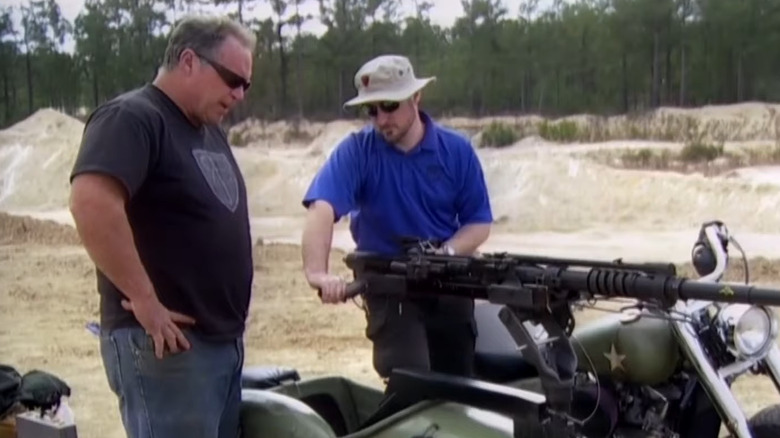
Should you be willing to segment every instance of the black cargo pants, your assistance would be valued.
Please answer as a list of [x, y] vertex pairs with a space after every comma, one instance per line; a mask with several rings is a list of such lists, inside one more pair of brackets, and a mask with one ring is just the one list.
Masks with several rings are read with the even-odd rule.
[[434, 297], [418, 299], [400, 299], [394, 296], [368, 295], [364, 297], [367, 323], [366, 336], [373, 344], [373, 367], [382, 378], [388, 378], [393, 368], [409, 368], [434, 371], [464, 376], [471, 376], [473, 371], [476, 325], [474, 318], [474, 301], [461, 298], [443, 297]]

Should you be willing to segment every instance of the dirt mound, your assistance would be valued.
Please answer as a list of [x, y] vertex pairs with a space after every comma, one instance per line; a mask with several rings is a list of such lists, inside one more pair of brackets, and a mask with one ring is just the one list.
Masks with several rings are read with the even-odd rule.
[[[712, 105], [694, 108], [661, 107], [653, 110], [610, 116], [587, 114], [578, 114], [557, 118], [547, 118], [532, 114], [492, 116], [478, 118], [441, 116], [436, 119], [444, 125], [460, 131], [470, 137], [477, 146], [482, 145], [485, 134], [500, 135], [502, 146], [513, 144], [525, 138], [537, 136], [546, 140], [558, 143], [586, 143], [616, 140], [645, 140], [675, 142], [776, 141], [780, 138], [780, 105], [757, 102], [747, 102], [731, 105]], [[231, 128], [229, 136], [233, 145], [240, 146], [259, 146], [280, 149], [298, 148], [323, 149], [318, 144], [333, 131], [342, 131], [344, 125], [356, 130], [367, 121], [358, 119], [333, 121], [327, 123], [303, 121], [296, 128], [291, 122], [283, 121], [269, 122], [261, 120], [249, 119]]]
[[231, 127], [228, 132], [228, 138], [231, 145], [238, 147], [277, 147], [292, 148], [304, 146], [319, 134], [326, 124], [303, 120], [296, 127], [292, 122], [282, 121], [269, 122], [259, 119], [247, 119]]
[[[773, 206], [780, 202], [780, 189], [746, 182], [748, 178], [707, 179], [697, 175], [684, 176], [612, 169], [572, 156], [574, 150], [586, 150], [599, 144], [582, 145], [575, 143], [582, 130], [576, 127], [574, 140], [565, 139], [570, 132], [561, 127], [546, 127], [546, 135], [569, 144], [550, 144], [550, 140], [530, 134], [517, 140], [514, 147], [478, 149], [497, 216], [510, 232], [549, 230], [566, 231], [617, 226], [632, 229], [695, 227], [713, 216], [739, 224], [743, 230], [772, 231], [779, 217]], [[53, 110], [40, 110], [29, 118], [0, 133], [0, 210], [13, 214], [50, 218], [67, 211], [68, 177], [80, 141], [83, 123]], [[235, 133], [261, 129], [270, 136], [261, 144], [252, 144], [234, 149], [248, 188], [250, 212], [253, 219], [288, 221], [304, 215], [300, 201], [314, 174], [341, 140], [364, 124], [363, 120], [344, 120], [327, 123], [302, 123], [301, 130], [307, 132], [306, 139], [294, 141], [297, 146], [284, 146], [285, 132], [291, 128], [289, 121], [263, 124], [250, 120], [236, 127]], [[668, 120], [666, 128], [659, 125], [658, 130], [684, 131], [685, 123], [668, 121], [695, 119], [704, 122], [698, 128], [720, 122], [728, 132], [740, 132], [747, 137], [750, 130], [768, 133], [776, 114], [775, 106], [756, 103], [685, 110], [662, 109], [640, 116], [620, 116], [609, 119], [617, 123], [643, 123], [648, 120]], [[442, 119], [442, 123], [464, 130], [480, 129], [494, 122], [513, 124], [522, 128], [546, 122], [537, 116]], [[602, 123], [604, 119], [591, 116], [572, 116], [555, 121], [575, 124]], [[668, 141], [664, 143], [641, 142], [642, 149], [674, 149], [684, 144]]]
[[709, 142], [775, 140], [780, 136], [780, 106], [755, 102], [728, 105], [706, 106], [694, 108], [663, 107], [642, 113], [607, 117], [588, 115], [574, 115], [552, 121], [540, 130], [548, 135], [561, 137], [560, 140], [589, 142], [622, 139], [634, 139], [683, 142]]
[[684, 108], [662, 107], [654, 110], [625, 115], [607, 116], [580, 114], [556, 118], [544, 118], [534, 115], [470, 118], [441, 118], [442, 123], [471, 135], [477, 145], [482, 144], [482, 136], [490, 130], [493, 135], [500, 134], [505, 141], [502, 145], [512, 144], [517, 140], [533, 136], [539, 136], [547, 140], [563, 143], [585, 143], [615, 140], [642, 140], [688, 142], [762, 141], [777, 141], [780, 137], [780, 105], [751, 102], [737, 104]]
[[80, 239], [75, 229], [66, 225], [63, 225], [53, 221], [36, 219], [24, 216], [15, 216], [0, 212], [0, 245], [10, 245], [31, 243], [38, 244], [45, 244], [60, 245], [64, 244], [73, 245], [80, 245]]
[[[300, 121], [297, 126], [293, 121], [281, 121], [269, 122], [257, 119], [247, 119], [230, 128], [228, 135], [231, 145], [239, 147], [254, 147], [284, 149], [307, 148], [324, 149], [320, 144], [332, 137], [334, 130], [340, 136], [351, 130], [360, 128], [364, 122], [360, 120], [338, 120], [330, 122], [313, 122], [305, 120]], [[330, 146], [326, 144], [324, 148], [326, 149]]]
[[588, 229], [672, 231], [697, 227], [703, 222], [716, 217], [744, 232], [776, 233], [780, 213], [776, 207], [780, 201], [780, 187], [757, 183], [741, 178], [710, 178], [695, 174], [687, 175], [658, 171], [642, 171], [615, 169], [572, 156], [558, 154], [551, 150], [526, 150], [512, 148], [508, 150], [481, 150], [480, 154], [495, 216], [505, 225], [508, 232], [573, 231]]
[[234, 149], [234, 153], [243, 173], [248, 190], [251, 215], [257, 217], [280, 216], [299, 216], [303, 211], [300, 202], [314, 175], [336, 146], [352, 131], [359, 128], [350, 122], [334, 122], [327, 125], [319, 135], [305, 147], [284, 149], [278, 148], [247, 147]]
[[83, 123], [76, 119], [50, 109], [41, 109], [28, 118], [0, 132], [0, 209], [8, 211], [13, 210], [27, 210], [34, 211], [62, 209], [66, 207], [69, 187], [68, 177], [79, 146], [83, 129]]

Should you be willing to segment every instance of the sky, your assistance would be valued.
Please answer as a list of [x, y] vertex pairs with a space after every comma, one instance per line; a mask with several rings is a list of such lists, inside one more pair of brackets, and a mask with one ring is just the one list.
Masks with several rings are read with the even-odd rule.
[[[460, 0], [430, 0], [434, 5], [430, 12], [431, 19], [434, 23], [446, 26], [451, 26], [457, 17], [463, 14], [463, 10]], [[57, 0], [65, 18], [72, 22], [83, 9], [84, 0]], [[268, 2], [261, 1], [259, 5], [247, 14], [247, 18], [266, 18], [271, 16], [271, 8]], [[519, 7], [523, 0], [503, 0], [503, 5], [507, 8], [509, 16], [514, 17], [518, 15]], [[305, 30], [320, 35], [324, 28], [317, 20], [310, 20]], [[318, 14], [319, 9], [317, 0], [308, 0], [303, 12]], [[413, 0], [401, 0], [403, 14], [410, 14], [414, 9]], [[15, 5], [23, 4], [27, 0], [0, 0], [3, 5]]]
[[[458, 17], [462, 16], [463, 10], [460, 0], [428, 0], [434, 5], [429, 13], [432, 22], [449, 28]], [[310, 13], [316, 17], [310, 20], [302, 27], [302, 31], [321, 35], [325, 30], [325, 26], [316, 18], [319, 13], [319, 0], [305, 0], [300, 12], [304, 14]], [[73, 24], [75, 19], [83, 10], [84, 0], [56, 0], [64, 17]], [[268, 1], [260, 0], [259, 4], [251, 10], [243, 12], [245, 19], [257, 18], [264, 19], [272, 16], [272, 11]], [[507, 10], [507, 18], [516, 18], [519, 14], [520, 5], [529, 0], [501, 0], [503, 5]], [[414, 11], [414, 0], [399, 0], [401, 6], [400, 11], [402, 15], [411, 15]], [[235, 5], [227, 5], [222, 7], [210, 6], [203, 7], [205, 11], [226, 13], [235, 10]], [[27, 2], [27, 0], [0, 0], [0, 6], [18, 6]], [[72, 38], [68, 38], [62, 48], [64, 51], [72, 53], [75, 47], [75, 43]], [[547, 8], [552, 4], [552, 0], [539, 0], [539, 8]], [[15, 28], [19, 29], [21, 25], [20, 18], [17, 13], [14, 19]], [[288, 13], [292, 14], [293, 8], [289, 8]]]

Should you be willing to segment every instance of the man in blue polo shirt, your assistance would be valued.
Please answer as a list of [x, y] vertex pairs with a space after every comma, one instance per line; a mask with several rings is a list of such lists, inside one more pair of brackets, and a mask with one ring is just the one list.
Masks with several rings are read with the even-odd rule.
[[[354, 82], [358, 95], [344, 106], [363, 106], [374, 124], [347, 136], [334, 150], [312, 181], [302, 201], [308, 212], [302, 239], [303, 267], [308, 283], [320, 291], [324, 303], [342, 303], [347, 280], [329, 273], [327, 264], [333, 233], [333, 224], [349, 213], [351, 219], [350, 229], [358, 250], [395, 254], [401, 251], [400, 238], [406, 236], [446, 241], [441, 250], [449, 254], [472, 254], [487, 239], [493, 218], [482, 167], [469, 140], [458, 133], [439, 125], [419, 108], [421, 90], [436, 77], [416, 78], [411, 63], [403, 56], [385, 55], [369, 60], [355, 75]], [[394, 367], [413, 367], [463, 375], [471, 375], [476, 330], [473, 315], [474, 301], [444, 297], [422, 300], [400, 300], [396, 298], [367, 296], [367, 321], [366, 336], [374, 343], [373, 364], [380, 376], [387, 378]]]

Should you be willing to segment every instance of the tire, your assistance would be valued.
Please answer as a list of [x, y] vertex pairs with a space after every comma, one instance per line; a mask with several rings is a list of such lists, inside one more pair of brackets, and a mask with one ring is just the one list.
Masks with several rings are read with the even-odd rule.
[[773, 438], [780, 437], [780, 404], [776, 404], [767, 407], [758, 412], [749, 419], [748, 424], [754, 438]]

